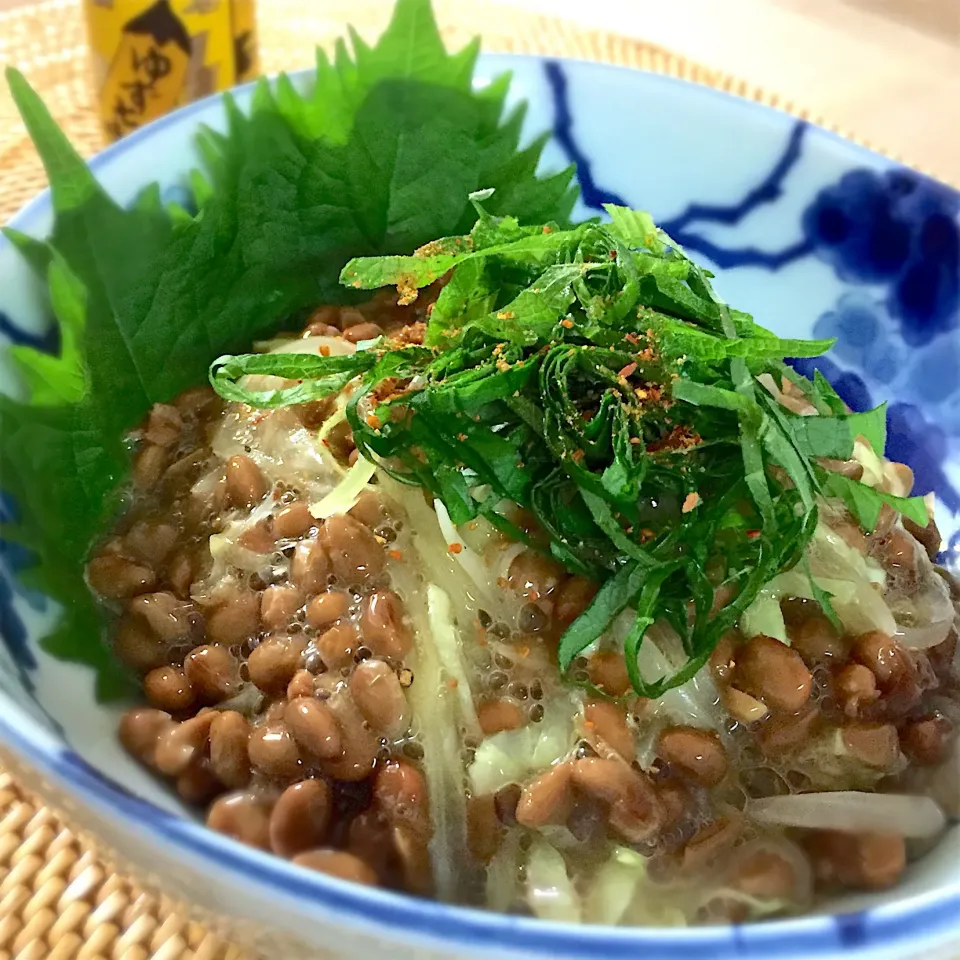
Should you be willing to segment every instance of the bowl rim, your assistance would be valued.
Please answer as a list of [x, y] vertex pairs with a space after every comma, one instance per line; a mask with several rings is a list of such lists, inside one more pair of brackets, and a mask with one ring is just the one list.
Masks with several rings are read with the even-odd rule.
[[[0, 735], [24, 766], [36, 768], [67, 794], [78, 794], [101, 816], [120, 819], [125, 832], [145, 835], [155, 846], [175, 846], [177, 856], [202, 867], [227, 871], [239, 886], [293, 899], [295, 909], [329, 912], [331, 922], [368, 934], [374, 931], [401, 943], [428, 945], [436, 949], [453, 946], [471, 953], [522, 951], [531, 956], [573, 958], [634, 958], [644, 951], [664, 960], [753, 956], [812, 957], [920, 942], [960, 928], [960, 878], [924, 894], [895, 899], [875, 907], [844, 914], [815, 915], [753, 924], [682, 928], [586, 926], [517, 917], [352, 884], [309, 871], [215, 833], [196, 821], [178, 816], [135, 794], [89, 765], [14, 702], [12, 711], [0, 711]], [[481, 54], [478, 65], [493, 74], [515, 65], [557, 63], [576, 70], [617, 75], [619, 80], [685, 88], [691, 97], [719, 97], [727, 107], [784, 119], [790, 117], [785, 111], [687, 80], [635, 68], [577, 59], [530, 54]], [[170, 128], [188, 123], [224, 97], [221, 91], [158, 118], [96, 154], [88, 162], [95, 174], [102, 165]], [[22, 207], [7, 224], [20, 229], [52, 212], [49, 187]], [[810, 124], [818, 136], [831, 140], [834, 147], [892, 163], [881, 155], [830, 130]], [[241, 98], [251, 92], [255, 81], [230, 91]], [[295, 82], [315, 72], [308, 68], [290, 73]], [[12, 243], [0, 235], [0, 255]]]

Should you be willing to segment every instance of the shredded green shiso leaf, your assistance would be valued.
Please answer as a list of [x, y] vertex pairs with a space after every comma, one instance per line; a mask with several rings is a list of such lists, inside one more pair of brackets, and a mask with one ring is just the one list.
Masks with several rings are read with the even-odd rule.
[[356, 302], [362, 295], [337, 283], [341, 268], [353, 255], [401, 253], [439, 236], [467, 232], [476, 218], [467, 196], [479, 188], [496, 187], [491, 209], [529, 223], [551, 220], [567, 223], [576, 197], [572, 169], [547, 177], [536, 173], [546, 136], [520, 147], [523, 107], [504, 115], [507, 75], [476, 91], [472, 84], [478, 43], [452, 55], [445, 52], [428, 0], [399, 0], [387, 31], [373, 47], [352, 35], [352, 53], [340, 42], [332, 59], [318, 51], [316, 84], [304, 94], [287, 78], [257, 84], [248, 114], [226, 95], [226, 133], [203, 129], [196, 142], [205, 168], [189, 177], [195, 211], [162, 202], [159, 186], [150, 186], [126, 209], [105, 193], [19, 71], [7, 70], [8, 84], [50, 179], [55, 221], [51, 236], [43, 241], [5, 230], [46, 283], [62, 342], [57, 357], [20, 347], [10, 351], [25, 383], [21, 401], [0, 395], [0, 468], [4, 489], [19, 504], [20, 516], [3, 534], [30, 547], [38, 562], [24, 577], [63, 604], [63, 617], [43, 645], [55, 655], [96, 667], [98, 697], [109, 698], [125, 690], [126, 680], [104, 639], [101, 617], [83, 577], [90, 546], [103, 535], [121, 508], [132, 455], [124, 439], [150, 408], [203, 381], [212, 357], [245, 348], [321, 303]]
[[[346, 263], [340, 282], [365, 291], [394, 283], [406, 297], [446, 275], [420, 347], [381, 339], [349, 356], [257, 355], [221, 357], [210, 366], [211, 384], [226, 398], [268, 408], [320, 397], [359, 378], [345, 411], [360, 452], [397, 480], [423, 487], [443, 502], [454, 525], [482, 516], [520, 541], [528, 536], [508, 519], [510, 504], [530, 510], [549, 537], [549, 552], [567, 568], [602, 583], [594, 602], [560, 639], [559, 659], [563, 671], [629, 607], [636, 618], [623, 644], [627, 667], [636, 692], [652, 698], [692, 677], [769, 580], [800, 561], [817, 525], [819, 501], [839, 497], [866, 531], [872, 530], [884, 503], [925, 524], [923, 499], [894, 497], [825, 470], [820, 459], [850, 459], [858, 435], [884, 449], [885, 408], [850, 414], [826, 381], [808, 382], [786, 365], [785, 358], [821, 355], [833, 342], [780, 339], [719, 299], [703, 271], [642, 212], [608, 205], [609, 223], [522, 225], [517, 217], [494, 216], [485, 206], [494, 197], [488, 190], [473, 196], [478, 220], [469, 234], [438, 239], [410, 256], [363, 257]], [[662, 618], [679, 633], [688, 661], [677, 673], [649, 683], [640, 674], [636, 658], [648, 626]], [[756, 380], [763, 374], [791, 380], [820, 413], [802, 417], [785, 409]], [[247, 374], [273, 374], [296, 382], [275, 392], [250, 392], [241, 383]], [[717, 611], [713, 604], [720, 589], [734, 598]], [[820, 599], [830, 617], [829, 597]]]
[[[444, 50], [427, 0], [399, 0], [390, 27], [375, 46], [340, 44], [332, 61], [319, 53], [315, 87], [302, 95], [287, 78], [257, 84], [248, 115], [226, 96], [227, 133], [202, 130], [197, 142], [205, 168], [190, 175], [194, 210], [163, 202], [155, 185], [125, 209], [105, 194], [19, 72], [7, 71], [9, 84], [50, 177], [56, 225], [46, 242], [6, 231], [46, 282], [62, 341], [58, 356], [18, 347], [10, 352], [24, 379], [24, 400], [0, 396], [0, 459], [4, 488], [20, 504], [20, 520], [4, 531], [36, 552], [29, 580], [62, 602], [65, 614], [45, 645], [54, 654], [96, 667], [101, 698], [122, 692], [125, 678], [103, 639], [101, 619], [82, 575], [89, 551], [121, 510], [132, 458], [125, 438], [154, 403], [169, 400], [208, 375], [223, 398], [268, 407], [320, 398], [357, 381], [346, 412], [362, 454], [396, 479], [426, 489], [442, 501], [455, 525], [481, 515], [518, 540], [527, 536], [510, 521], [506, 503], [531, 510], [549, 538], [549, 552], [569, 569], [600, 581], [600, 593], [560, 641], [563, 670], [628, 607], [636, 612], [624, 651], [633, 685], [652, 697], [692, 676], [766, 583], [799, 561], [816, 527], [820, 498], [840, 498], [867, 531], [885, 504], [926, 523], [923, 500], [892, 497], [823, 469], [819, 458], [849, 458], [857, 435], [883, 450], [885, 409], [850, 415], [825, 380], [805, 381], [783, 362], [787, 357], [820, 355], [831, 342], [782, 340], [718, 299], [706, 273], [641, 212], [610, 206], [610, 223], [571, 224], [572, 171], [537, 177], [544, 137], [521, 149], [522, 108], [502, 118], [508, 78], [472, 90], [477, 44], [451, 55]], [[422, 346], [379, 340], [347, 358], [298, 354], [234, 355], [323, 303], [357, 302], [375, 288], [396, 284], [406, 297], [444, 277]], [[636, 667], [646, 628], [661, 617], [678, 631], [689, 661], [676, 674], [646, 683]], [[804, 418], [783, 409], [755, 379], [764, 373], [790, 379], [819, 412]], [[267, 372], [294, 382], [282, 390], [251, 393], [241, 378]], [[736, 592], [732, 602], [712, 613], [719, 589]]]

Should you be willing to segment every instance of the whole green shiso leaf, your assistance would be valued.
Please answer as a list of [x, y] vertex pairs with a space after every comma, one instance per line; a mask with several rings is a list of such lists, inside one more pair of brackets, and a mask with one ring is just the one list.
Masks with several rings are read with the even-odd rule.
[[[652, 698], [692, 677], [769, 579], [798, 562], [814, 532], [822, 497], [840, 498], [866, 530], [872, 530], [884, 503], [922, 523], [927, 513], [922, 498], [895, 498], [823, 469], [822, 458], [849, 459], [859, 435], [883, 450], [885, 409], [849, 415], [826, 384], [796, 379], [820, 414], [801, 417], [783, 408], [762, 383], [786, 376], [785, 357], [820, 355], [833, 342], [781, 339], [730, 308], [715, 295], [709, 277], [642, 212], [610, 206], [611, 224], [521, 226], [517, 218], [492, 216], [487, 194], [474, 196], [478, 218], [470, 234], [444, 237], [407, 256], [361, 257], [346, 264], [340, 279], [353, 289], [395, 284], [408, 295], [445, 274], [448, 279], [433, 307], [423, 347], [382, 338], [347, 357], [276, 358], [273, 354], [220, 357], [210, 368], [210, 381], [224, 398], [269, 407], [301, 402], [341, 390], [347, 379], [359, 379], [345, 410], [361, 453], [399, 481], [423, 487], [443, 502], [454, 524], [482, 516], [520, 540], [526, 536], [509, 522], [508, 501], [531, 511], [549, 538], [549, 552], [568, 568], [601, 583], [595, 600], [559, 641], [559, 662], [564, 670], [628, 608], [635, 612], [622, 644], [628, 672], [636, 692]], [[671, 676], [644, 679], [637, 665], [647, 627], [660, 619], [675, 627], [687, 658]], [[244, 375], [272, 372], [297, 382], [281, 390], [254, 393], [241, 385]], [[835, 617], [825, 592], [819, 592], [824, 612]]]
[[341, 268], [352, 256], [397, 254], [442, 235], [465, 233], [476, 218], [467, 196], [480, 188], [496, 188], [493, 212], [513, 212], [524, 222], [567, 222], [576, 196], [571, 169], [543, 178], [536, 174], [544, 139], [521, 148], [522, 107], [502, 117], [509, 79], [503, 76], [477, 93], [471, 86], [478, 45], [448, 55], [440, 39], [428, 0], [399, 0], [386, 32], [372, 48], [353, 35], [353, 55], [340, 43], [332, 62], [320, 53], [314, 87], [302, 95], [288, 78], [258, 83], [247, 115], [226, 95], [227, 132], [202, 131], [197, 140], [205, 168], [189, 177], [198, 212], [162, 204], [158, 186], [149, 187], [129, 209], [114, 202], [80, 159], [21, 74], [7, 70], [11, 91], [49, 175], [55, 218], [52, 235], [44, 242], [7, 230], [7, 235], [47, 281], [63, 344], [57, 358], [21, 348], [14, 353], [28, 390], [25, 401], [0, 396], [0, 472], [3, 487], [20, 505], [20, 519], [3, 532], [31, 547], [38, 559], [30, 580], [62, 603], [65, 616], [45, 645], [57, 655], [97, 667], [99, 696], [110, 697], [123, 690], [123, 677], [102, 639], [99, 615], [82, 577], [89, 550], [117, 514], [132, 457], [124, 438], [153, 405], [203, 380], [212, 359], [244, 348], [323, 303], [350, 302], [362, 295], [337, 283]]

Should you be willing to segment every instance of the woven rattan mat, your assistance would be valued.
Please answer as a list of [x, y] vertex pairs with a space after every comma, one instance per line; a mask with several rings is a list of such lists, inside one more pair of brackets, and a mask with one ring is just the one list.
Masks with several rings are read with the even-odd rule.
[[[240, 960], [247, 956], [176, 913], [170, 905], [143, 892], [134, 881], [116, 875], [99, 857], [96, 849], [78, 839], [41, 801], [22, 790], [9, 775], [0, 772], [0, 960]], [[625, 37], [581, 29], [561, 21], [493, 6], [483, 0], [434, 0], [448, 44], [458, 46], [480, 33], [486, 50], [548, 53], [629, 65], [696, 81], [806, 116], [806, 112], [770, 93], [652, 46]], [[92, 99], [80, 0], [48, 0], [0, 16], [0, 64], [15, 63], [24, 70], [82, 154], [91, 155], [104, 146]], [[261, 0], [259, 29], [262, 67], [268, 73], [311, 65], [313, 43], [329, 44], [350, 22], [366, 35], [376, 35], [390, 13], [388, 0]], [[46, 180], [4, 85], [0, 98], [0, 223], [46, 185]]]

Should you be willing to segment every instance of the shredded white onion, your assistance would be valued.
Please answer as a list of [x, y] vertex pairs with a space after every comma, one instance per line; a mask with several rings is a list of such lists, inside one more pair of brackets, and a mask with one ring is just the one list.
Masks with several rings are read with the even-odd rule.
[[937, 621], [923, 626], [914, 627], [899, 625], [895, 634], [896, 639], [904, 646], [911, 649], [927, 649], [937, 646], [947, 638], [954, 624], [954, 618], [952, 617], [948, 620]]
[[472, 789], [477, 796], [493, 794], [507, 785], [523, 783], [533, 775], [548, 768], [569, 754], [575, 743], [575, 731], [569, 719], [569, 711], [564, 711], [562, 704], [558, 704], [546, 712], [543, 722], [528, 724], [516, 730], [505, 730], [485, 737], [476, 749], [474, 759], [468, 770]]
[[487, 594], [490, 588], [490, 573], [482, 558], [466, 545], [450, 518], [447, 509], [441, 500], [435, 498], [434, 507], [440, 529], [448, 548], [452, 546], [458, 546], [460, 551], [453, 551], [453, 555], [464, 571], [482, 593]]
[[521, 856], [520, 841], [523, 834], [519, 828], [508, 831], [497, 852], [488, 866], [485, 887], [487, 909], [500, 913], [507, 913], [514, 905], [517, 895], [518, 878]]
[[934, 836], [945, 828], [946, 819], [940, 807], [930, 797], [888, 794], [875, 794], [856, 791], [835, 791], [764, 798], [749, 801], [746, 807], [747, 816], [757, 822], [810, 829], [825, 829], [854, 832], [872, 832], [896, 834], [906, 837], [918, 838]]
[[776, 590], [763, 589], [749, 607], [745, 610], [740, 623], [740, 628], [744, 636], [750, 638], [761, 634], [778, 640], [789, 645], [789, 641], [780, 603], [780, 598]]
[[895, 636], [907, 647], [915, 649], [925, 649], [936, 646], [946, 639], [957, 619], [957, 613], [947, 583], [936, 573], [926, 555], [917, 543], [917, 557], [923, 571], [922, 589], [918, 592], [911, 594], [892, 606], [898, 621], [907, 620], [906, 624], [898, 623]]
[[[719, 696], [709, 671], [704, 670], [680, 686], [669, 689], [657, 700], [655, 710], [664, 712], [676, 722], [726, 733], [725, 712], [720, 705]], [[639, 652], [638, 663], [641, 675], [645, 681], [652, 683], [678, 669], [684, 661], [679, 637], [667, 624], [659, 622], [650, 627]], [[622, 621], [618, 621], [617, 626], [621, 626]]]
[[354, 507], [376, 471], [376, 466], [361, 455], [333, 490], [317, 502], [310, 504], [310, 513], [317, 519], [324, 520], [336, 514], [346, 513]]
[[580, 899], [568, 874], [566, 864], [561, 854], [549, 844], [542, 840], [536, 840], [530, 852], [527, 864], [527, 902], [537, 918], [565, 922], [580, 923], [582, 918], [582, 910]]
[[270, 483], [282, 482], [303, 491], [307, 497], [318, 498], [326, 493], [335, 485], [338, 473], [342, 473], [331, 453], [320, 442], [315, 433], [302, 425], [293, 406], [266, 411], [236, 405], [222, 419], [214, 435], [211, 446], [216, 457], [225, 461], [236, 455], [245, 455], [253, 459]]
[[479, 740], [482, 736], [476, 714], [466, 668], [461, 655], [462, 646], [455, 622], [450, 599], [446, 592], [434, 584], [429, 584], [426, 590], [428, 618], [431, 632], [440, 663], [447, 676], [454, 685], [460, 706], [460, 720], [466, 734]]
[[615, 847], [607, 861], [602, 865], [589, 884], [584, 897], [584, 918], [586, 922], [614, 926], [622, 921], [634, 898], [639, 884], [647, 879], [647, 864], [644, 858], [629, 848]]
[[271, 517], [277, 505], [271, 498], [265, 498], [250, 514], [228, 522], [222, 531], [209, 537], [208, 544], [213, 565], [202, 580], [195, 582], [190, 589], [194, 600], [202, 603], [210, 600], [232, 568], [252, 573], [263, 568], [266, 559], [264, 555], [242, 545], [241, 539], [245, 533], [252, 530], [260, 523]]
[[346, 421], [345, 404], [340, 403], [338, 397], [338, 402], [336, 408], [332, 414], [324, 420], [317, 435], [317, 439], [322, 442], [330, 435], [335, 427]]
[[255, 348], [258, 352], [281, 353], [307, 353], [330, 356], [347, 355], [356, 352], [356, 347], [341, 337], [317, 336], [312, 336], [278, 341], [266, 341], [255, 344]]
[[[832, 606], [848, 632], [852, 634], [860, 634], [875, 630], [891, 635], [896, 632], [897, 622], [882, 593], [886, 578], [882, 569], [873, 561], [852, 548], [825, 522], [820, 521], [808, 549], [809, 569], [818, 587], [830, 595]], [[816, 598], [809, 574], [797, 565], [769, 581], [744, 614], [740, 628], [749, 636], [763, 632], [784, 642], [788, 640], [779, 605], [780, 598], [787, 597]]]

